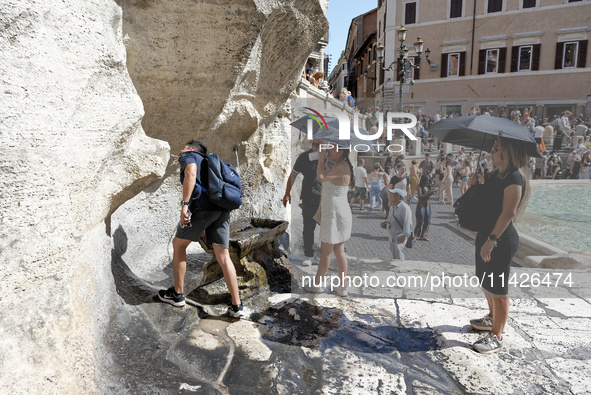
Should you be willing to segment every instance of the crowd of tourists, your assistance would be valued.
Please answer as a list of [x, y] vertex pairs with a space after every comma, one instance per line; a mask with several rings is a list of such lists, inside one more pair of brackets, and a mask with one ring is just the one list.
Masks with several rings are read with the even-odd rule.
[[[483, 279], [482, 286], [488, 305], [488, 312], [484, 317], [470, 320], [471, 327], [487, 333], [472, 345], [475, 350], [482, 353], [497, 352], [503, 348], [504, 341], [503, 330], [508, 318], [510, 302], [506, 283], [500, 286], [491, 279], [500, 277], [509, 278], [510, 266], [519, 244], [519, 237], [511, 220], [525, 209], [529, 194], [529, 185], [527, 173], [528, 160], [524, 144], [515, 140], [498, 137], [490, 151], [490, 159], [485, 155], [477, 155], [462, 148], [456, 154], [441, 152], [433, 162], [429, 153], [419, 162], [412, 160], [408, 170], [404, 155], [388, 156], [383, 163], [376, 161], [369, 175], [363, 158], [359, 158], [354, 168], [349, 160], [349, 150], [333, 146], [329, 151], [320, 149], [322, 141], [314, 139], [311, 148], [298, 156], [287, 185], [283, 201], [286, 206], [291, 200], [291, 187], [300, 173], [304, 176], [300, 198], [303, 218], [304, 266], [312, 266], [314, 258], [314, 228], [320, 224], [320, 257], [314, 278], [305, 284], [302, 279], [302, 289], [312, 293], [324, 293], [327, 289], [341, 297], [348, 297], [348, 258], [345, 252], [345, 242], [352, 236], [353, 214], [359, 201], [359, 211], [366, 211], [365, 202], [369, 196], [370, 209], [381, 209], [385, 220], [378, 224], [388, 232], [388, 242], [393, 259], [404, 260], [406, 248], [412, 248], [415, 239], [424, 242], [428, 240], [431, 211], [430, 198], [437, 193], [439, 204], [453, 203], [452, 187], [455, 182], [463, 193], [470, 185], [481, 184], [486, 192], [485, 210], [480, 208], [481, 217], [475, 243], [476, 276]], [[333, 253], [336, 259], [338, 272], [338, 285], [334, 286], [333, 278], [327, 275]], [[352, 198], [348, 199], [349, 185], [355, 185]], [[410, 204], [416, 201], [414, 222]]]
[[330, 87], [327, 80], [323, 80], [324, 74], [322, 71], [318, 71], [314, 72], [313, 69], [308, 68], [304, 74], [302, 74], [302, 79], [309, 81], [312, 86], [324, 92], [329, 95], [333, 96], [342, 102], [349, 107], [355, 109], [355, 100], [352, 94], [352, 92], [343, 87], [339, 92], [334, 92], [331, 86]]
[[[564, 111], [560, 116], [555, 115], [550, 123], [547, 118], [540, 119], [535, 116], [531, 116], [531, 109], [527, 108], [522, 112], [516, 107], [509, 114], [510, 119], [528, 128], [538, 145], [542, 158], [530, 158], [529, 162], [528, 175], [530, 179], [591, 179], [591, 117], [585, 117], [581, 114], [574, 117], [570, 111]], [[418, 114], [416, 126], [408, 129], [421, 141], [421, 153], [430, 153], [440, 151], [442, 143], [434, 136], [430, 135], [427, 130], [429, 126], [443, 119], [463, 116], [467, 114], [455, 114], [443, 115], [439, 112], [434, 116]], [[458, 183], [458, 178], [466, 180], [476, 169], [478, 153], [464, 153], [460, 156], [454, 159], [452, 165], [454, 172], [454, 184]], [[370, 130], [378, 125], [380, 112], [377, 108], [369, 108], [365, 111], [366, 119], [365, 127]], [[478, 107], [473, 107], [469, 115], [486, 115], [493, 116], [490, 110], [481, 113]], [[442, 169], [438, 167], [442, 164], [437, 163], [436, 171], [442, 174], [447, 167], [444, 163]], [[381, 113], [385, 116], [392, 110], [389, 106]], [[467, 189], [466, 182], [461, 182], [462, 192]], [[388, 143], [383, 135], [381, 143]], [[401, 133], [398, 137], [404, 137]], [[407, 149], [409, 141], [407, 138]]]

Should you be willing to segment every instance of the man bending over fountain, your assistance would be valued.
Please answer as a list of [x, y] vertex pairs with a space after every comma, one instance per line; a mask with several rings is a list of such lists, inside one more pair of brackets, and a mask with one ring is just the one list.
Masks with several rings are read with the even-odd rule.
[[207, 164], [203, 163], [204, 157], [197, 153], [207, 154], [207, 149], [200, 141], [190, 140], [179, 153], [179, 161], [181, 166], [180, 179], [183, 186], [180, 220], [173, 243], [174, 252], [173, 259], [174, 286], [158, 292], [159, 300], [177, 307], [185, 306], [184, 285], [184, 280], [186, 269], [186, 249], [192, 241], [198, 242], [204, 234], [207, 242], [212, 244], [216, 258], [222, 269], [225, 281], [232, 298], [232, 303], [228, 310], [230, 316], [239, 317], [247, 315], [247, 310], [240, 301], [236, 272], [229, 253], [229, 242], [230, 212], [215, 205], [210, 201], [205, 193], [198, 189], [194, 198], [192, 198], [198, 174], [200, 175], [199, 180], [206, 180], [203, 176], [207, 174]]

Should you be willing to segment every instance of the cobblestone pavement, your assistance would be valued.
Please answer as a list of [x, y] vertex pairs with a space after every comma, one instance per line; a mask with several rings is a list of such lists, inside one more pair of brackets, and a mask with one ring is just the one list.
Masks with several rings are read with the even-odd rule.
[[[455, 222], [452, 205], [438, 203], [436, 195], [431, 198], [432, 217], [428, 237], [430, 241], [416, 241], [412, 249], [405, 249], [405, 260], [452, 263], [468, 265], [474, 265], [474, 240], [454, 227]], [[388, 233], [378, 225], [384, 220], [380, 209], [368, 209], [361, 213], [357, 203], [353, 208], [353, 226], [351, 239], [345, 243], [347, 255], [355, 257], [360, 260], [371, 259], [391, 260], [392, 256], [389, 248]], [[413, 229], [416, 224], [415, 211], [417, 203], [413, 201], [410, 205], [413, 215]], [[460, 196], [459, 188], [453, 187], [454, 199]]]

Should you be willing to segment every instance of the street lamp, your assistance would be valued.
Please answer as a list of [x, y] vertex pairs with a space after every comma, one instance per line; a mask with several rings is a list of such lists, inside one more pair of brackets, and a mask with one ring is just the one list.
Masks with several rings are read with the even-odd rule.
[[[411, 68], [419, 69], [420, 67], [421, 55], [423, 52], [424, 43], [419, 36], [414, 44], [415, 53], [418, 55], [417, 64], [413, 64], [408, 58], [408, 48], [403, 44], [406, 40], [407, 30], [403, 24], [397, 33], [400, 43], [398, 59], [392, 62], [387, 68], [382, 65], [382, 63], [384, 56], [384, 47], [380, 40], [376, 48], [380, 66], [385, 71], [392, 71], [395, 64], [397, 65], [395, 72], [400, 81], [400, 90], [399, 94], [400, 104], [400, 112], [403, 112], [403, 84], [409, 80], [411, 85], [414, 85], [414, 81], [407, 77], [407, 72], [409, 76]], [[425, 53], [426, 59], [429, 64], [431, 64], [429, 59], [430, 51], [428, 48]]]

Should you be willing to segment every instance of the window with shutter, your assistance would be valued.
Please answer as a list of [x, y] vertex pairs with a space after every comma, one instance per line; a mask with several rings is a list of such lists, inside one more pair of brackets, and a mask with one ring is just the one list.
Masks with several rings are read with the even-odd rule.
[[460, 74], [460, 53], [449, 53], [447, 59], [447, 76], [459, 76]]
[[462, 17], [463, 0], [451, 0], [450, 5], [450, 18], [455, 18]]
[[539, 70], [540, 57], [541, 49], [541, 44], [536, 44], [532, 45], [532, 51], [531, 70], [535, 71]]
[[581, 68], [585, 68], [586, 66], [587, 50], [588, 40], [581, 40], [583, 41], [579, 41], [579, 52], [578, 56], [577, 67]]
[[505, 68], [506, 58], [507, 48], [500, 48], [499, 51], [498, 71], [500, 73], [505, 73]]
[[485, 72], [488, 73], [498, 73], [498, 68], [499, 50], [497, 49], [491, 49], [486, 51], [486, 65]]
[[405, 24], [412, 24], [416, 23], [416, 2], [412, 2], [410, 3], [406, 3], [405, 6]]
[[527, 71], [531, 70], [532, 60], [532, 50], [533, 50], [532, 46], [520, 46], [518, 53], [518, 66], [517, 71]]
[[486, 66], [486, 54], [487, 50], [480, 49], [482, 50], [479, 50], [478, 71], [478, 75], [485, 74]]
[[[413, 72], [414, 76], [413, 80], [419, 80], [420, 78], [420, 72], [421, 68], [415, 68]], [[413, 62], [415, 65], [418, 61], [419, 63], [419, 57], [417, 56], [413, 58]]]
[[499, 12], [502, 11], [502, 6], [503, 0], [488, 0], [488, 4], [487, 11], [489, 13]]
[[443, 78], [447, 77], [447, 69], [448, 55], [447, 53], [443, 53], [441, 56], [441, 70], [440, 74], [441, 78]]
[[573, 68], [577, 67], [578, 54], [578, 50], [579, 42], [564, 42], [564, 47], [562, 61], [562, 68]]
[[559, 41], [556, 45], [555, 62], [555, 69], [561, 69], [562, 67], [562, 60], [564, 47], [564, 43], [560, 42]]
[[518, 62], [519, 52], [519, 48], [518, 46], [514, 46], [512, 47], [511, 60], [511, 72], [515, 72], [518, 71]]

